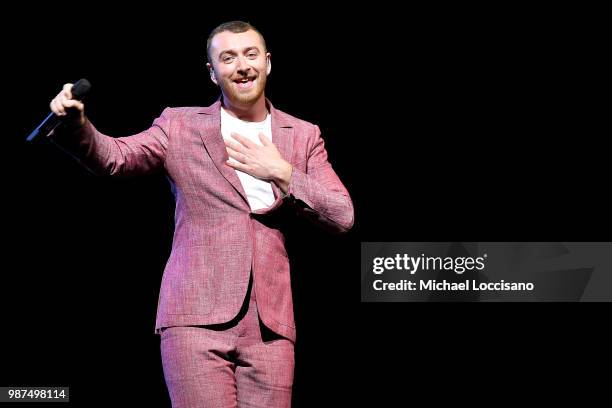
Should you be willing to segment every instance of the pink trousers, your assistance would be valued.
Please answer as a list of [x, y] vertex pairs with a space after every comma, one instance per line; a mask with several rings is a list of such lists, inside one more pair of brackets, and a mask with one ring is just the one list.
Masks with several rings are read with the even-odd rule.
[[173, 408], [238, 407], [255, 407], [278, 408], [291, 406], [291, 394], [294, 370], [294, 346], [292, 342], [274, 333], [261, 323], [258, 316], [254, 291], [251, 286], [241, 310], [236, 318], [225, 324], [202, 326], [168, 327], [161, 332], [161, 352], [164, 375]]

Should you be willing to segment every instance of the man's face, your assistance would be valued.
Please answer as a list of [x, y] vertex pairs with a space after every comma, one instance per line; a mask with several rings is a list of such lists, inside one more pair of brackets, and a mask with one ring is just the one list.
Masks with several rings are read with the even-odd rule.
[[214, 36], [211, 42], [210, 55], [212, 64], [207, 64], [213, 82], [220, 86], [223, 96], [232, 103], [244, 106], [252, 104], [263, 95], [267, 76], [271, 71], [270, 54], [265, 52], [263, 41], [257, 32], [250, 30], [243, 33], [222, 32]]

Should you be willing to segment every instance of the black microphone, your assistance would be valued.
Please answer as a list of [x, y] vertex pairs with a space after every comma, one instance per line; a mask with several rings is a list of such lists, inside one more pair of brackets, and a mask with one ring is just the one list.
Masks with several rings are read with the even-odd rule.
[[[30, 142], [40, 135], [47, 136], [56, 128], [64, 122], [65, 116], [58, 116], [51, 112], [34, 131], [31, 132], [26, 141]], [[71, 89], [72, 99], [80, 100], [89, 92], [91, 85], [87, 79], [83, 78], [76, 82]]]

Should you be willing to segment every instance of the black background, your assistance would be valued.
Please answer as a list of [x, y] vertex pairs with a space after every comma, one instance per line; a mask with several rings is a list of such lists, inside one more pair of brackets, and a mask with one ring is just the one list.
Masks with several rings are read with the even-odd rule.
[[[364, 241], [592, 241], [610, 239], [609, 190], [609, 130], [602, 127], [605, 95], [601, 74], [605, 52], [597, 11], [541, 7], [415, 7], [342, 5], [335, 11], [318, 4], [277, 5], [151, 5], [138, 11], [116, 6], [65, 6], [60, 9], [25, 6], [6, 14], [2, 31], [4, 56], [3, 265], [0, 281], [2, 337], [0, 385], [70, 385], [72, 405], [115, 404], [169, 406], [159, 355], [159, 339], [153, 332], [159, 285], [172, 238], [173, 202], [167, 181], [161, 176], [119, 180], [93, 177], [66, 155], [47, 143], [25, 144], [25, 137], [48, 112], [48, 103], [64, 84], [86, 76], [94, 86], [85, 106], [91, 121], [104, 133], [122, 137], [146, 129], [166, 106], [209, 106], [219, 95], [205, 71], [204, 41], [209, 31], [222, 22], [240, 18], [254, 24], [266, 37], [273, 64], [267, 95], [278, 108], [320, 126], [332, 164], [352, 195], [356, 212], [356, 226], [347, 236], [331, 236], [298, 219], [288, 230], [297, 330], [294, 407], [351, 406], [370, 400], [369, 406], [398, 406], [423, 398], [434, 403], [442, 398], [476, 399], [491, 391], [519, 400], [525, 392], [546, 399], [580, 395], [576, 382], [606, 355], [602, 305], [359, 304], [359, 242]], [[554, 390], [543, 385], [548, 379], [557, 383]]]

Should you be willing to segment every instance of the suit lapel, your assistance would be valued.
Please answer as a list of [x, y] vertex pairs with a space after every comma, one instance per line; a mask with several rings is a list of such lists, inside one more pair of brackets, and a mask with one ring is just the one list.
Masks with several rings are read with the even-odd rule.
[[209, 107], [201, 109], [198, 113], [198, 119], [200, 122], [197, 126], [203, 143], [214, 164], [218, 170], [240, 195], [248, 205], [248, 201], [243, 187], [234, 169], [227, 165], [226, 162], [229, 158], [221, 132], [220, 113], [220, 101], [218, 101]]

